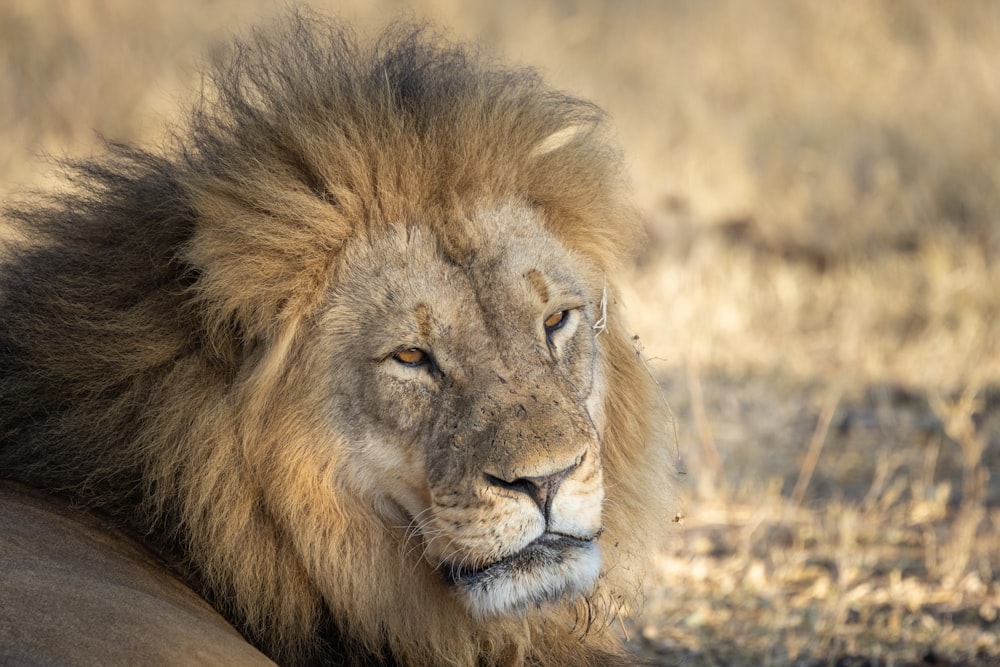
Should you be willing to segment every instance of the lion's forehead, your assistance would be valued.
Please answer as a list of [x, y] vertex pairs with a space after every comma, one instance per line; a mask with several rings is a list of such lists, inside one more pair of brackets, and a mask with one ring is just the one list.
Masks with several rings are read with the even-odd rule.
[[536, 317], [538, 311], [547, 307], [583, 306], [597, 279], [593, 268], [572, 253], [548, 230], [540, 213], [524, 205], [507, 204], [483, 207], [469, 217], [457, 220], [383, 225], [374, 237], [359, 238], [348, 251], [343, 274], [349, 286], [341, 291], [356, 290], [347, 301], [355, 312], [369, 310], [368, 318], [402, 327], [416, 338], [459, 337], [474, 346], [509, 342], [520, 333], [528, 333], [524, 317]]

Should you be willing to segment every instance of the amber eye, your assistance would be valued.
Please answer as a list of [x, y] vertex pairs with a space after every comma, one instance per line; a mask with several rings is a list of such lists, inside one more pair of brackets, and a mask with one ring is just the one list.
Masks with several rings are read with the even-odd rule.
[[427, 362], [428, 356], [423, 350], [416, 348], [408, 348], [396, 352], [392, 357], [398, 362], [407, 366], [420, 366]]
[[546, 333], [550, 333], [562, 327], [566, 322], [569, 312], [568, 310], [561, 310], [549, 315], [544, 321], [544, 325]]

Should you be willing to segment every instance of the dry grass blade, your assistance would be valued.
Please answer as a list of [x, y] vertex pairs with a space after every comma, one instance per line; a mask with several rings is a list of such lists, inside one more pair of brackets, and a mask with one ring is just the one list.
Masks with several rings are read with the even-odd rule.
[[807, 488], [817, 465], [824, 445], [826, 441], [828, 431], [840, 399], [840, 391], [832, 392], [824, 405], [812, 436], [797, 479], [790, 497], [790, 503], [793, 508], [801, 505], [804, 499]]
[[693, 363], [689, 363], [686, 368], [688, 386], [691, 394], [692, 416], [702, 454], [704, 458], [707, 469], [711, 471], [711, 477], [703, 477], [715, 493], [724, 493], [723, 482], [725, 478], [724, 464], [715, 443], [708, 417], [706, 412], [699, 374]]

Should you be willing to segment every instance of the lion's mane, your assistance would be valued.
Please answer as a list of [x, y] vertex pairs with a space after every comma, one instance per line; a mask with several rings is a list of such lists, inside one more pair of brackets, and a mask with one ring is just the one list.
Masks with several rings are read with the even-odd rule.
[[[503, 69], [472, 51], [444, 43], [423, 29], [392, 28], [372, 46], [361, 46], [348, 30], [315, 17], [295, 15], [282, 28], [239, 41], [211, 72], [211, 91], [195, 106], [186, 129], [159, 150], [110, 145], [106, 156], [69, 164], [67, 191], [7, 212], [20, 243], [6, 247], [0, 290], [0, 475], [72, 497], [122, 521], [154, 544], [182, 575], [253, 642], [279, 661], [438, 664], [605, 664], [617, 650], [603, 632], [587, 632], [588, 618], [601, 617], [634, 598], [637, 566], [649, 538], [669, 523], [671, 470], [659, 393], [621, 322], [613, 284], [636, 241], [639, 227], [623, 181], [620, 158], [596, 106], [546, 88], [532, 71]], [[336, 281], [335, 258], [348, 237], [377, 218], [434, 226], [481, 201], [524, 201], [542, 210], [554, 234], [567, 246], [597, 263], [608, 277], [607, 327], [598, 340], [608, 371], [607, 427], [602, 436], [607, 498], [602, 549], [605, 565], [597, 590], [586, 603], [558, 607], [540, 619], [502, 619], [483, 622], [435, 610], [405, 564], [414, 556], [373, 523], [371, 510], [341, 489], [330, 489], [297, 458], [314, 425], [293, 403], [303, 379], [293, 362], [316, 306]], [[343, 567], [320, 588], [307, 575], [300, 555], [318, 549], [337, 554]]]

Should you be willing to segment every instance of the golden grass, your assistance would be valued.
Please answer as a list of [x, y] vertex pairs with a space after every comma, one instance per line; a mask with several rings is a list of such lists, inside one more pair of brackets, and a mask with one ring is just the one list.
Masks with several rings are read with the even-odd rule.
[[[934, 658], [936, 664], [992, 665], [1000, 654], [997, 611], [1000, 601], [997, 566], [1000, 561], [1000, 498], [995, 487], [987, 491], [981, 481], [999, 462], [995, 439], [984, 453], [985, 433], [998, 433], [1000, 418], [995, 406], [977, 413], [983, 421], [964, 449], [948, 434], [949, 424], [970, 422], [962, 396], [946, 405], [932, 405], [920, 394], [899, 386], [870, 386], [858, 392], [780, 377], [751, 377], [738, 381], [712, 374], [694, 380], [693, 373], [666, 388], [674, 400], [694, 472], [691, 509], [678, 538], [656, 561], [656, 583], [648, 588], [646, 609], [633, 621], [634, 642], [663, 657], [664, 664], [717, 665], [915, 665]], [[810, 451], [817, 452], [817, 466], [803, 478]], [[696, 414], [709, 415], [709, 427], [698, 429]], [[983, 454], [973, 466], [965, 451]]]
[[[349, 1], [317, 4], [371, 31], [401, 12], [434, 20], [510, 60], [539, 67], [556, 85], [595, 99], [612, 114], [629, 160], [638, 200], [651, 236], [623, 296], [675, 413], [690, 486], [683, 525], [668, 538], [647, 588], [647, 606], [629, 624], [631, 641], [664, 665], [814, 665], [1000, 664], [1000, 474], [1000, 398], [1000, 5], [988, 0], [798, 2], [599, 0], [569, 2]], [[99, 150], [95, 130], [114, 139], [156, 142], [201, 85], [197, 67], [231, 32], [280, 12], [284, 2], [226, 0], [136, 3], [125, 0], [7, 0], [0, 10], [0, 196], [51, 182], [39, 153], [76, 154]]]

